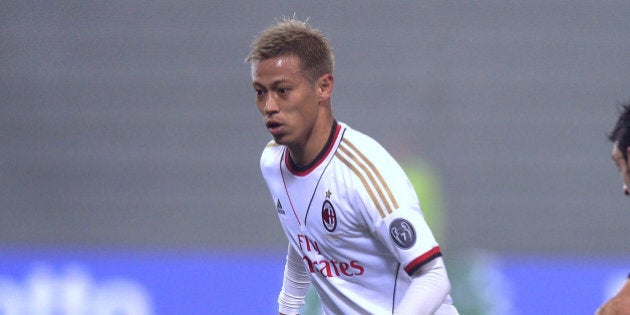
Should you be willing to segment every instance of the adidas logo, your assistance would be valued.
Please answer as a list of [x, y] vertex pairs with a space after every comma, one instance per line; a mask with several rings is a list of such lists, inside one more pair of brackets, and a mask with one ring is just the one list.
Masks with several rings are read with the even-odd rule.
[[285, 210], [283, 208], [279, 199], [277, 200], [276, 209], [278, 213], [283, 215], [285, 214]]

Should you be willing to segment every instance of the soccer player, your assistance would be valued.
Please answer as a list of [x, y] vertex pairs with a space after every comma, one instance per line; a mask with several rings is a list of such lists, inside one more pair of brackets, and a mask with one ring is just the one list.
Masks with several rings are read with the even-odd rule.
[[266, 145], [261, 157], [261, 170], [270, 192], [274, 206], [289, 243], [282, 288], [278, 300], [280, 314], [298, 314], [310, 282], [318, 292], [324, 314], [458, 314], [449, 294], [450, 284], [440, 248], [423, 217], [415, 191], [400, 166], [388, 152], [374, 140], [332, 117], [331, 98], [335, 81], [333, 74], [333, 53], [326, 37], [306, 22], [286, 18], [259, 33], [246, 60], [250, 64], [256, 105], [273, 140]]
[[[614, 128], [607, 138], [613, 143], [612, 156], [614, 162], [618, 168], [622, 178], [623, 186], [623, 191], [626, 195], [630, 195], [629, 189], [630, 183], [630, 165], [628, 158], [630, 151], [630, 102], [620, 105], [620, 114]], [[597, 315], [615, 315], [630, 314], [630, 274], [629, 277], [625, 282], [620, 291], [612, 298], [603, 304], [596, 312]]]

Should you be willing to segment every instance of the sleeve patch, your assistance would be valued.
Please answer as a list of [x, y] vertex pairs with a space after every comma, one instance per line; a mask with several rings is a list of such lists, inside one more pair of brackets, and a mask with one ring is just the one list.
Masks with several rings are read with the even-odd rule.
[[389, 227], [389, 231], [390, 235], [396, 246], [402, 249], [409, 249], [415, 244], [416, 240], [416, 234], [415, 230], [413, 226], [410, 222], [405, 219], [397, 218], [390, 223]]

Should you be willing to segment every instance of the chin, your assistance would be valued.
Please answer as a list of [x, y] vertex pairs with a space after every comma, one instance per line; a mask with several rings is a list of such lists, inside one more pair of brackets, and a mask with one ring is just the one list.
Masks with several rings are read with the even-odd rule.
[[280, 135], [278, 136], [273, 136], [274, 141], [278, 144], [281, 145], [286, 145], [286, 141], [283, 141], [284, 137]]

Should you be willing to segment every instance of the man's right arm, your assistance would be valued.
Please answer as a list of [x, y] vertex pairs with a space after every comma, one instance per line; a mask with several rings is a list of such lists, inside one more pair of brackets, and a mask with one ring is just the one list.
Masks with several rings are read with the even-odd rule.
[[310, 277], [306, 270], [299, 254], [289, 245], [286, 261], [282, 289], [278, 298], [279, 310], [279, 315], [291, 315], [298, 314], [305, 301], [305, 297], [310, 284]]

